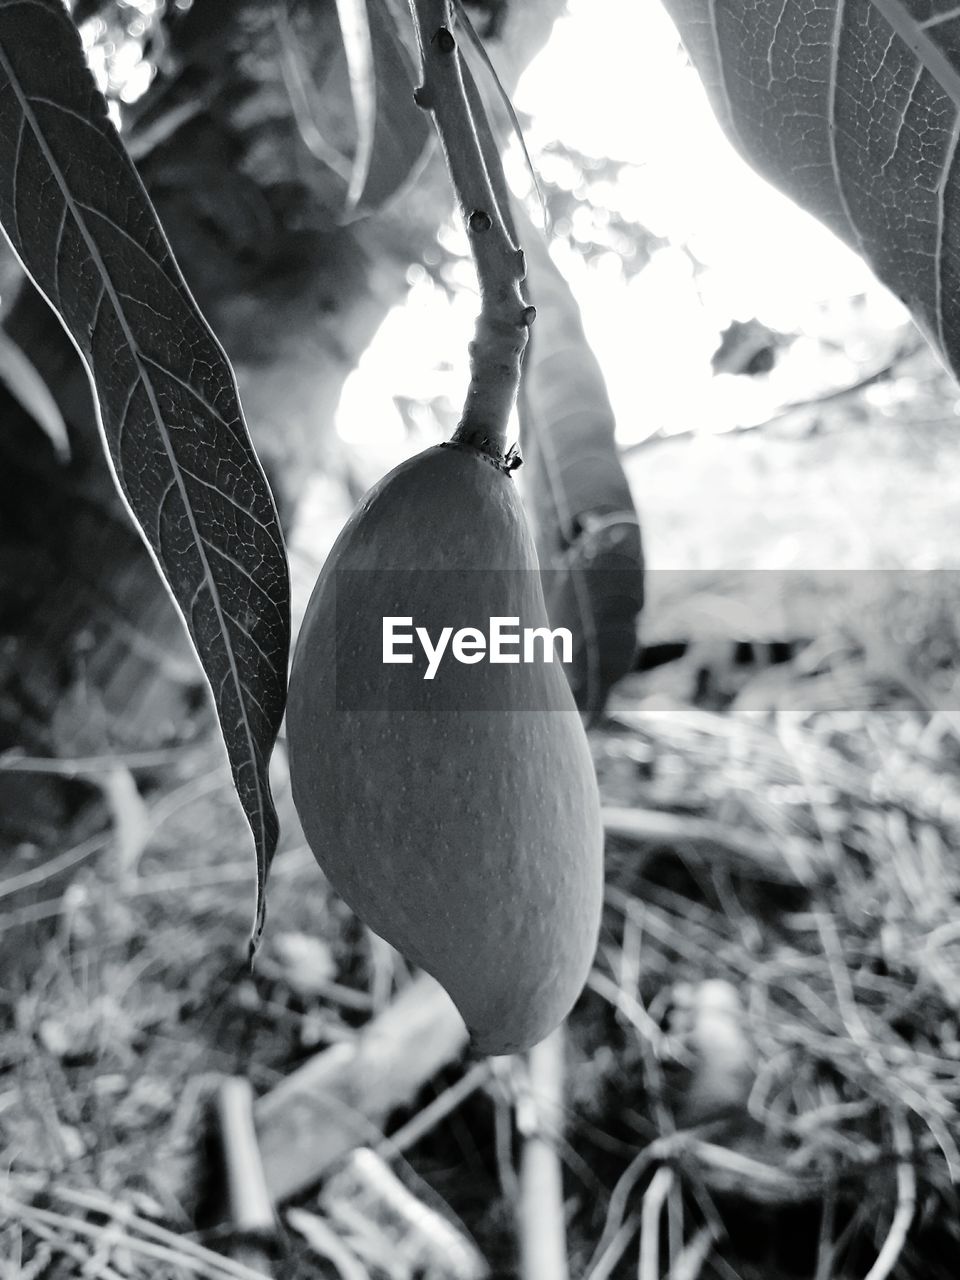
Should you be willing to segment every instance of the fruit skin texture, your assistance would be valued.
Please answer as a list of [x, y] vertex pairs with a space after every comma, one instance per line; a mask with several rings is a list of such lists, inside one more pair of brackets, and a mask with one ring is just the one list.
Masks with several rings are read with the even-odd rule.
[[586, 736], [561, 664], [473, 665], [473, 680], [514, 683], [522, 710], [478, 711], [476, 698], [458, 710], [455, 671], [453, 700], [424, 707], [390, 701], [391, 678], [410, 679], [410, 667], [384, 667], [378, 658], [350, 676], [370, 688], [369, 711], [336, 705], [336, 655], [356, 653], [349, 631], [356, 613], [369, 631], [369, 604], [350, 595], [363, 589], [336, 570], [412, 570], [398, 614], [444, 618], [430, 569], [464, 571], [438, 577], [442, 584], [458, 583], [448, 609], [484, 630], [491, 610], [482, 588], [491, 576], [466, 572], [477, 569], [523, 569], [509, 576], [509, 602], [498, 598], [493, 612], [520, 616], [522, 626], [547, 626], [532, 537], [513, 481], [483, 454], [466, 446], [433, 447], [400, 465], [368, 492], [348, 521], [318, 577], [299, 636], [289, 683], [287, 731], [293, 797], [308, 841], [331, 883], [368, 926], [443, 984], [461, 1011], [478, 1054], [519, 1052], [545, 1037], [568, 1013], [584, 985], [596, 948], [602, 900], [602, 828], [595, 776]]

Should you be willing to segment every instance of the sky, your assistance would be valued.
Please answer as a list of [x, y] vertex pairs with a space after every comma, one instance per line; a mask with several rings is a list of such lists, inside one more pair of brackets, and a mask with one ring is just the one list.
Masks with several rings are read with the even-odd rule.
[[[827, 536], [817, 554], [826, 565], [902, 558], [940, 565], [944, 538], [921, 518], [931, 505], [930, 475], [914, 475], [913, 489], [897, 468], [896, 521], [892, 525], [888, 475], [874, 433], [865, 458], [830, 469], [821, 461], [801, 484], [812, 463], [756, 449], [749, 467], [722, 437], [733, 428], [765, 422], [791, 401], [806, 401], [853, 382], [885, 364], [901, 340], [906, 311], [832, 234], [752, 172], [723, 136], [660, 0], [570, 0], [546, 47], [526, 71], [514, 95], [531, 152], [548, 180], [556, 163], [543, 150], [553, 142], [628, 165], [603, 194], [609, 206], [665, 241], [642, 272], [627, 280], [614, 253], [586, 262], [564, 243], [552, 249], [581, 306], [585, 330], [603, 371], [624, 448], [657, 434], [694, 434], [680, 465], [670, 460], [661, 475], [650, 450], [627, 456], [626, 469], [642, 516], [648, 553], [657, 564], [756, 561], [757, 527], [764, 525], [764, 564], [806, 563], [812, 554], [810, 512]], [[472, 263], [465, 256], [456, 273], [464, 286], [452, 300], [415, 267], [409, 299], [391, 312], [346, 385], [336, 422], [355, 481], [364, 487], [438, 437], [438, 423], [419, 405], [445, 399], [448, 425], [455, 421], [467, 386], [466, 356], [478, 308]], [[755, 318], [793, 337], [770, 374], [760, 377], [714, 375], [710, 359], [730, 321]], [[303, 507], [294, 551], [302, 548], [310, 575], [350, 510], [339, 477], [317, 474]], [[107, 57], [89, 23], [84, 35], [98, 79], [130, 102], [145, 90], [151, 69], [133, 37]], [[507, 171], [518, 192], [530, 184], [514, 143]], [[863, 396], [890, 418], [899, 410], [879, 385]], [[126, 0], [146, 24], [158, 0]], [[449, 243], [466, 255], [466, 238], [453, 227], [446, 233]], [[730, 546], [717, 544], [720, 525], [732, 529]], [[941, 494], [941, 508], [957, 509], [953, 492]], [[926, 528], [923, 537], [904, 538], [910, 524]], [[703, 507], [705, 483], [719, 508]], [[770, 478], [787, 468], [779, 489]], [[856, 511], [855, 496], [870, 498]]]
[[[513, 98], [518, 109], [532, 117], [527, 139], [533, 153], [555, 138], [585, 153], [633, 164], [609, 196], [620, 212], [671, 242], [627, 284], [613, 255], [587, 266], [573, 251], [554, 250], [580, 304], [588, 336], [604, 371], [624, 445], [659, 431], [719, 431], [767, 418], [783, 403], [856, 378], [855, 349], [827, 354], [819, 338], [837, 328], [848, 339], [852, 297], [864, 294], [871, 329], [894, 332], [906, 319], [904, 310], [849, 249], [750, 170], [719, 131], [696, 73], [684, 58], [675, 29], [656, 0], [570, 0], [568, 15], [558, 22], [548, 46], [527, 69]], [[405, 306], [392, 313], [345, 389], [337, 426], [342, 439], [366, 451], [374, 468], [392, 464], [424, 442], [407, 437], [392, 397], [424, 398], [443, 393], [457, 404], [465, 386], [465, 353], [477, 307], [476, 297], [467, 291], [452, 305], [428, 282], [419, 281]], [[767, 379], [712, 375], [710, 358], [727, 323], [756, 316], [778, 330], [801, 334], [785, 362]], [[695, 274], [685, 244], [707, 268]], [[375, 444], [369, 434], [373, 421], [382, 425]]]

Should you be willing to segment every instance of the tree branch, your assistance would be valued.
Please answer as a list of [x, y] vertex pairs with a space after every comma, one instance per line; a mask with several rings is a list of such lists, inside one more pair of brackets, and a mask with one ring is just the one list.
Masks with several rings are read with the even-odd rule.
[[[414, 95], [419, 105], [432, 112], [470, 243], [478, 277], [481, 305], [474, 339], [470, 346], [471, 378], [460, 423], [453, 441], [478, 448], [501, 463], [505, 462], [507, 426], [519, 385], [521, 359], [536, 310], [525, 305], [519, 286], [526, 273], [522, 251], [512, 242], [496, 198], [468, 101], [461, 58], [453, 30], [454, 18], [450, 0], [409, 0], [422, 59], [423, 82]], [[488, 162], [499, 164], [499, 158], [488, 157]]]

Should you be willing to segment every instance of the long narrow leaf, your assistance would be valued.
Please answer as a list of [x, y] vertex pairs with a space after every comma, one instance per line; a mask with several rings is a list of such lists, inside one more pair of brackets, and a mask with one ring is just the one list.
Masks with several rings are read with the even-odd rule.
[[565, 668], [579, 708], [589, 722], [601, 716], [611, 686], [632, 668], [638, 643], [638, 621], [644, 598], [644, 560], [639, 520], [615, 441], [615, 421], [602, 372], [585, 335], [575, 297], [551, 257], [545, 241], [519, 201], [512, 200], [498, 156], [498, 146], [473, 73], [465, 60], [461, 68], [475, 126], [499, 209], [512, 240], [523, 247], [527, 264], [526, 292], [538, 309], [525, 359], [518, 406], [525, 461], [521, 484], [532, 513], [546, 602], [552, 626], [569, 628], [574, 640], [573, 660]]
[[288, 5], [289, 0], [276, 0], [273, 11], [279, 42], [279, 68], [300, 138], [313, 156], [349, 185], [353, 167], [347, 157], [328, 141], [317, 122], [313, 108], [313, 88], [309, 68], [291, 23]]
[[[274, 18], [278, 42], [278, 69], [302, 143], [312, 156], [344, 184], [341, 207], [329, 207], [334, 220], [345, 223], [382, 209], [410, 185], [422, 169], [436, 140], [429, 117], [413, 101], [418, 71], [401, 29], [401, 20], [410, 25], [405, 9], [401, 18], [387, 0], [337, 0], [337, 6], [297, 6], [295, 21], [288, 0], [274, 0]], [[349, 104], [331, 96], [330, 79], [339, 84], [341, 73], [349, 86]], [[337, 28], [336, 49], [330, 49], [330, 14]], [[322, 203], [330, 205], [330, 191], [323, 191]], [[309, 186], [310, 168], [303, 169]]]
[[548, 229], [548, 217], [546, 205], [536, 170], [531, 158], [514, 106], [499, 77], [484, 44], [477, 33], [463, 5], [462, 0], [454, 0], [458, 22], [466, 32], [471, 46], [487, 72], [509, 121], [514, 135], [520, 146], [528, 173], [540, 206], [544, 230]]
[[279, 828], [268, 782], [268, 762], [284, 709], [289, 638], [289, 593], [286, 557], [273, 499], [246, 430], [229, 362], [191, 298], [146, 194], [84, 61], [80, 38], [61, 0], [34, 0], [0, 7], [0, 222], [21, 263], [62, 321], [86, 364], [99, 408], [99, 424], [117, 483], [186, 623], [211, 686], [238, 794], [254, 833], [258, 865], [257, 937], [262, 926], [264, 887]]
[[335, 0], [348, 71], [351, 95], [357, 130], [357, 138], [347, 195], [347, 212], [356, 208], [365, 189], [373, 155], [377, 113], [377, 87], [372, 38], [366, 0]]
[[580, 710], [591, 722], [601, 715], [611, 685], [632, 669], [638, 643], [638, 621], [644, 598], [644, 560], [639, 520], [615, 441], [615, 420], [601, 369], [585, 335], [578, 306], [569, 286], [554, 262], [541, 235], [518, 205], [515, 210], [528, 265], [528, 289], [538, 312], [526, 357], [519, 405], [521, 432], [526, 464], [521, 474], [534, 519], [546, 601], [552, 625], [570, 628], [575, 640], [574, 655], [567, 672]]

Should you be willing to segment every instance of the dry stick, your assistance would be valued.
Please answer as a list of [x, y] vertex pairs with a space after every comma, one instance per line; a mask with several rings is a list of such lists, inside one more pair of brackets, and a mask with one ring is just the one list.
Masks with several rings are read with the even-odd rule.
[[600, 1257], [590, 1268], [589, 1272], [584, 1275], [583, 1280], [608, 1280], [618, 1265], [632, 1237], [637, 1231], [640, 1224], [640, 1214], [632, 1214], [619, 1228]]
[[739, 829], [717, 820], [648, 809], [644, 810], [605, 806], [602, 815], [606, 833], [617, 838], [648, 844], [673, 843], [688, 845], [703, 845], [729, 853], [737, 868], [777, 883], [795, 884], [802, 875], [801, 883], [808, 883], [817, 859], [816, 849], [811, 845], [804, 850], [803, 871], [798, 877], [796, 861], [792, 866], [777, 849], [775, 836]]
[[529, 1052], [530, 1102], [533, 1124], [525, 1136], [520, 1165], [520, 1197], [518, 1217], [521, 1251], [521, 1274], [525, 1280], [539, 1280], [543, 1277], [564, 1280], [569, 1276], [563, 1199], [562, 1172], [556, 1146], [546, 1135], [560, 1130], [562, 1123], [564, 1029], [562, 1025]]
[[408, 1101], [439, 1069], [460, 1056], [467, 1043], [467, 1031], [452, 1001], [440, 985], [426, 974], [419, 974], [395, 999], [391, 1005], [365, 1025], [354, 1044], [339, 1044], [324, 1050], [285, 1078], [255, 1104], [255, 1116], [267, 1184], [275, 1203], [318, 1181], [333, 1164], [376, 1133], [387, 1114]]
[[418, 1112], [402, 1126], [374, 1147], [375, 1153], [386, 1161], [411, 1149], [472, 1094], [490, 1079], [492, 1069], [488, 1059], [475, 1065], [456, 1082]]
[[184, 762], [192, 743], [179, 746], [114, 754], [73, 757], [41, 757], [28, 755], [12, 750], [0, 755], [0, 771], [22, 772], [72, 777], [77, 775], [112, 771], [118, 768], [135, 769], [150, 769]]
[[287, 1211], [287, 1223], [304, 1238], [310, 1248], [333, 1266], [341, 1280], [369, 1280], [369, 1271], [326, 1221], [316, 1215], [301, 1209], [292, 1208]]
[[726, 1147], [692, 1138], [686, 1145], [686, 1152], [693, 1161], [703, 1182], [711, 1191], [726, 1193], [734, 1192], [751, 1203], [775, 1206], [809, 1203], [822, 1197], [824, 1189], [824, 1179], [819, 1174], [809, 1174], [799, 1171], [795, 1173]]
[[625, 1220], [629, 1200], [638, 1181], [643, 1177], [650, 1165], [660, 1158], [665, 1149], [663, 1144], [655, 1141], [642, 1149], [635, 1155], [618, 1179], [610, 1196], [605, 1223], [598, 1242], [584, 1274], [584, 1280], [594, 1280], [607, 1275], [607, 1259], [614, 1242], [619, 1239]]
[[897, 1159], [897, 1206], [888, 1235], [874, 1264], [864, 1280], [886, 1280], [894, 1270], [904, 1247], [909, 1229], [916, 1209], [917, 1187], [916, 1173], [912, 1163], [909, 1131], [903, 1114], [897, 1111], [892, 1118]]
[[217, 1093], [215, 1105], [223, 1164], [226, 1175], [228, 1213], [231, 1225], [239, 1237], [231, 1252], [237, 1261], [253, 1269], [271, 1273], [269, 1255], [265, 1246], [276, 1237], [276, 1222], [258, 1147], [253, 1116], [254, 1095], [249, 1080], [241, 1077], [229, 1077], [222, 1081]]
[[668, 1253], [671, 1274], [678, 1261], [684, 1252], [685, 1219], [683, 1193], [682, 1187], [679, 1181], [675, 1180], [669, 1191], [667, 1202], [667, 1219]]
[[[261, 1272], [250, 1269], [192, 1243], [178, 1238], [173, 1246], [157, 1244], [125, 1232], [119, 1240], [129, 1251], [191, 1271], [210, 1280], [221, 1280], [228, 1276], [235, 1280], [269, 1280]], [[106, 1228], [78, 1218], [24, 1204], [0, 1189], [0, 1199], [6, 1202], [12, 1214], [28, 1225], [41, 1224], [88, 1239], [99, 1240]]]
[[642, 1208], [638, 1280], [659, 1280], [660, 1275], [659, 1250], [660, 1223], [665, 1201], [674, 1184], [674, 1171], [669, 1165], [662, 1165], [655, 1174], [644, 1196]]
[[[505, 463], [507, 426], [519, 386], [521, 358], [536, 311], [525, 304], [519, 288], [525, 273], [523, 254], [511, 241], [492, 186], [467, 97], [460, 54], [453, 31], [454, 17], [450, 0], [409, 0], [421, 53], [423, 82], [414, 95], [418, 105], [432, 112], [466, 229], [478, 277], [482, 305], [470, 351], [471, 377], [461, 420], [452, 442], [478, 448], [499, 463]], [[499, 165], [497, 157], [489, 156], [486, 162]]]
[[[66, 1239], [59, 1233], [39, 1223], [33, 1222], [30, 1230], [48, 1245], [51, 1252], [58, 1252], [78, 1263], [78, 1274], [89, 1280], [127, 1280], [122, 1274], [87, 1252], [75, 1242]], [[35, 1260], [31, 1260], [31, 1269], [29, 1274], [41, 1274], [45, 1267], [39, 1271], [33, 1270], [36, 1266]], [[20, 1276], [21, 1270], [11, 1271], [11, 1276]]]
[[[841, 399], [852, 397], [871, 386], [888, 379], [897, 373], [899, 365], [920, 352], [926, 344], [921, 342], [905, 342], [900, 344], [889, 361], [880, 368], [850, 383], [804, 400], [788, 402], [770, 417], [760, 422], [740, 424], [721, 434], [724, 439], [768, 428], [788, 419], [799, 411], [813, 409]], [[701, 433], [695, 428], [688, 428], [672, 433], [660, 430], [623, 448], [621, 452], [622, 456], [630, 455], [652, 445], [679, 440], [689, 440]]]
[[697, 1280], [708, 1257], [715, 1245], [717, 1236], [713, 1227], [709, 1224], [702, 1227], [684, 1248], [669, 1272], [668, 1280]]
[[816, 1272], [813, 1280], [830, 1280], [833, 1273], [833, 1265], [836, 1254], [834, 1236], [837, 1200], [835, 1179], [831, 1178], [825, 1190], [822, 1202], [817, 1254]]
[[626, 1020], [632, 1024], [643, 1040], [649, 1043], [659, 1057], [677, 1059], [678, 1055], [668, 1037], [635, 997], [620, 987], [610, 978], [594, 967], [588, 976], [586, 986], [608, 1002], [621, 1013]]
[[[52, 878], [105, 848], [109, 839], [109, 833], [99, 832], [37, 867], [0, 881], [0, 898], [11, 896], [42, 883]], [[60, 899], [55, 905], [58, 911]]]

